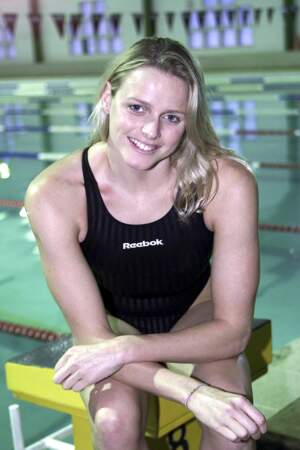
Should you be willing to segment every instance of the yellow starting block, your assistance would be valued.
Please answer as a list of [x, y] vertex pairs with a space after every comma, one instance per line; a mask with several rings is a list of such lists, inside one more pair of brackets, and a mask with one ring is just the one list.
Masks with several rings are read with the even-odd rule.
[[[92, 450], [93, 448], [87, 413], [79, 394], [72, 391], [66, 391], [52, 382], [54, 372], [53, 368], [56, 362], [71, 344], [71, 337], [65, 337], [60, 340], [45, 344], [31, 352], [17, 357], [7, 362], [5, 366], [6, 372], [7, 388], [18, 398], [45, 407], [69, 414], [72, 416], [74, 444], [76, 450]], [[151, 450], [198, 450], [201, 433], [200, 426], [190, 411], [178, 403], [162, 398], [151, 396], [146, 435], [148, 439], [148, 444]], [[246, 351], [249, 361], [253, 380], [266, 373], [272, 357], [271, 321], [262, 319], [254, 319], [251, 339]]]

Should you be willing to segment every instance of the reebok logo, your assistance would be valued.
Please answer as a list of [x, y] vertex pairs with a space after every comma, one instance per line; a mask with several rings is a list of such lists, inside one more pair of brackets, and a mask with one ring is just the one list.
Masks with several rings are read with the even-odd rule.
[[142, 247], [155, 246], [163, 246], [163, 240], [159, 239], [155, 239], [157, 240], [149, 241], [143, 241], [135, 243], [123, 243], [123, 250], [126, 249], [138, 248]]

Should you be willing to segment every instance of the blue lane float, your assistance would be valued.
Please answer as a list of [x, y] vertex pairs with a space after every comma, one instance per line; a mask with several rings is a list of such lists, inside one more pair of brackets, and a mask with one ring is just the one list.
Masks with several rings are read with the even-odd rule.
[[62, 158], [68, 154], [66, 153], [62, 153], [38, 152], [34, 152], [14, 151], [3, 151], [5, 152], [0, 152], [0, 158], [7, 159], [26, 159], [44, 161], [56, 161]]
[[39, 116], [41, 113], [42, 112], [38, 109], [25, 109], [21, 108], [19, 109], [7, 108], [7, 109], [5, 108], [2, 113], [2, 116], [25, 116], [23, 115], [29, 116], [34, 115]]
[[0, 152], [0, 158], [10, 158], [29, 159], [38, 159], [38, 153], [34, 152], [19, 152], [11, 151], [13, 152], [7, 151], [5, 152]]
[[282, 94], [284, 95], [280, 95], [279, 98], [280, 101], [296, 101], [296, 102], [300, 101], [300, 95], [292, 94]]
[[18, 133], [18, 132], [22, 133], [26, 132], [27, 133], [37, 133], [35, 132], [50, 133], [90, 133], [90, 127], [86, 126], [81, 126], [59, 125], [43, 126], [21, 125], [0, 125], [0, 132], [11, 133]]
[[[53, 162], [65, 157], [68, 153], [37, 152], [15, 151], [5, 151], [0, 153], [0, 158], [7, 159], [27, 159]], [[254, 171], [260, 169], [281, 169], [296, 170], [300, 170], [300, 163], [279, 162], [275, 162], [251, 161], [247, 161]]]
[[49, 127], [45, 126], [41, 126], [23, 125], [13, 125], [5, 126], [5, 125], [0, 127], [0, 130], [7, 133], [27, 132], [49, 132]]

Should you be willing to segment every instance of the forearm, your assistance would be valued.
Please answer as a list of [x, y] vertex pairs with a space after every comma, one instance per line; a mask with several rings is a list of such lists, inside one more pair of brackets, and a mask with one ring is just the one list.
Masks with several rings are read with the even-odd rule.
[[184, 404], [192, 390], [199, 385], [199, 381], [193, 378], [178, 374], [171, 371], [158, 363], [132, 363], [126, 365], [120, 370], [113, 375], [113, 378], [132, 387], [146, 391], [157, 396], [161, 396], [178, 402]]
[[[117, 359], [121, 361], [122, 365], [120, 370], [111, 375], [111, 377], [134, 388], [142, 390], [155, 395], [160, 396], [185, 404], [187, 398], [190, 393], [200, 383], [197, 379], [175, 373], [171, 371], [162, 365], [156, 362], [132, 362], [133, 356], [131, 351], [134, 340], [134, 336], [116, 336], [110, 331], [102, 329], [101, 336], [94, 337], [86, 335], [79, 339], [75, 331], [73, 334], [73, 340], [75, 345], [96, 345], [101, 342], [110, 340], [115, 343], [114, 348], [117, 355]], [[101, 364], [101, 358], [98, 363]]]
[[158, 364], [154, 363], [140, 363], [136, 364], [130, 364], [126, 366], [113, 377], [136, 388], [145, 390], [150, 393], [177, 401], [187, 406], [190, 411], [194, 414], [198, 421], [220, 433], [226, 438], [235, 442], [251, 438], [258, 439], [262, 433], [266, 432], [266, 423], [264, 417], [251, 404], [244, 396], [224, 391], [202, 383], [192, 378], [173, 373], [164, 368], [159, 368]]
[[250, 334], [250, 330], [242, 332], [241, 328], [235, 327], [222, 320], [214, 320], [180, 331], [158, 334], [134, 336], [129, 344], [132, 361], [154, 361], [169, 362], [198, 363], [230, 358], [242, 352], [245, 348]]
[[[237, 435], [229, 430], [233, 427], [233, 432], [236, 428], [236, 418], [239, 417], [242, 425], [238, 427], [241, 439], [248, 438], [252, 434], [256, 440], [261, 432], [265, 432], [265, 421], [263, 417], [251, 404], [247, 399], [242, 396], [214, 388], [204, 384], [193, 378], [174, 373], [156, 363], [126, 363], [125, 358], [123, 364], [120, 357], [123, 353], [119, 350], [124, 344], [125, 335], [111, 339], [100, 338], [97, 345], [86, 344], [71, 347], [60, 359], [56, 365], [56, 372], [54, 381], [60, 384], [66, 389], [71, 389], [79, 391], [102, 380], [107, 380], [111, 377], [135, 388], [185, 404], [200, 422], [220, 432], [224, 431], [224, 436], [237, 442]], [[230, 419], [227, 423], [229, 434], [224, 427], [224, 420], [228, 415]], [[243, 429], [246, 422], [248, 430]], [[249, 422], [250, 416], [254, 420]]]
[[[144, 382], [143, 372], [145, 365], [139, 373], [137, 369], [141, 363], [159, 363], [168, 362], [191, 363], [198, 363], [226, 359], [230, 358], [240, 353], [245, 345], [241, 332], [225, 322], [217, 320], [212, 321], [179, 331], [166, 333], [147, 335], [133, 335], [117, 336], [110, 331], [102, 329], [101, 336], [92, 337], [88, 336], [83, 341], [80, 339], [75, 339], [75, 344], [95, 344], [104, 340], [111, 340], [117, 344], [110, 350], [118, 353], [117, 358], [120, 362], [123, 368], [117, 372], [116, 376], [125, 378], [119, 380], [129, 384], [133, 382], [135, 387], [139, 388], [139, 379], [138, 375], [141, 373], [140, 381]], [[148, 390], [143, 384], [142, 389]], [[162, 367], [157, 364], [156, 369]]]

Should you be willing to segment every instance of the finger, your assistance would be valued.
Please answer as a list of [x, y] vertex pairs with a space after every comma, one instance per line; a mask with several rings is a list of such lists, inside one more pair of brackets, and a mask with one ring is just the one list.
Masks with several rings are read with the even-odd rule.
[[66, 365], [68, 366], [64, 366], [58, 370], [56, 372], [53, 378], [54, 383], [60, 384], [68, 377], [74, 372], [71, 368], [70, 365]]
[[226, 421], [226, 425], [234, 434], [237, 438], [238, 441], [245, 440], [243, 441], [247, 441], [250, 437], [248, 430], [240, 423], [235, 419], [231, 417], [227, 417]]
[[79, 371], [76, 371], [76, 372], [72, 374], [63, 381], [62, 386], [63, 388], [67, 390], [69, 389], [73, 389], [73, 386], [81, 380], [81, 375]]
[[54, 367], [54, 370], [58, 370], [63, 364], [63, 362], [65, 359], [65, 355], [63, 355], [57, 362]]
[[79, 354], [82, 350], [82, 347], [78, 346], [72, 346], [67, 350], [57, 362], [55, 366], [55, 369], [59, 369], [62, 365], [66, 364], [70, 358], [75, 356]]
[[225, 438], [233, 442], [237, 442], [238, 438], [234, 432], [230, 429], [225, 426], [222, 426], [215, 430]]
[[71, 374], [67, 377], [64, 380], [61, 384], [64, 389], [72, 389], [73, 385], [77, 383], [80, 378], [81, 378], [79, 373], [77, 370], [76, 372]]
[[253, 433], [255, 434], [251, 435], [251, 437], [253, 440], [257, 440], [261, 439], [262, 433], [260, 432], [256, 432], [258, 433]]
[[244, 426], [244, 427], [248, 432], [249, 436], [250, 436], [254, 439], [259, 439], [261, 435], [258, 425], [246, 414], [243, 412], [236, 412], [233, 416], [240, 424]]
[[263, 414], [259, 411], [248, 401], [243, 404], [243, 405], [241, 409], [256, 423], [259, 429], [260, 433], [264, 434], [267, 430], [267, 423], [265, 418]]
[[79, 380], [78, 382], [73, 385], [72, 390], [76, 392], [79, 392], [86, 388], [86, 387], [90, 385], [89, 384], [88, 382], [83, 380]]
[[54, 367], [55, 371], [56, 370], [60, 369], [63, 365], [67, 363], [71, 355], [70, 355], [67, 353], [65, 353], [57, 362], [55, 366]]

